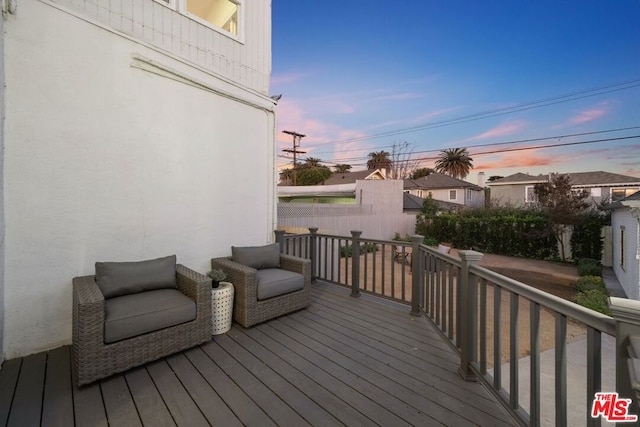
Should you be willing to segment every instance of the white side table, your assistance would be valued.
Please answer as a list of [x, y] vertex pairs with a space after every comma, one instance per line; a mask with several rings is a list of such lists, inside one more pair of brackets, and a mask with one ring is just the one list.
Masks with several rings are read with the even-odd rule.
[[220, 282], [219, 287], [217, 288], [212, 288], [212, 298], [211, 302], [212, 306], [212, 335], [218, 335], [226, 332], [230, 330], [232, 321], [234, 290], [232, 283], [228, 282]]

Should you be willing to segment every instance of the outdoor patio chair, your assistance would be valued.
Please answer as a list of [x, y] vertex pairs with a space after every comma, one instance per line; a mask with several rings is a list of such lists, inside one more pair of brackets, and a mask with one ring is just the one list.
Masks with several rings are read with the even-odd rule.
[[311, 261], [306, 259], [280, 254], [279, 243], [258, 247], [232, 247], [232, 257], [212, 258], [211, 263], [213, 269], [223, 269], [227, 275], [228, 279], [235, 286], [234, 311], [234, 320], [246, 328], [258, 323], [307, 307], [311, 301]]
[[77, 385], [83, 385], [129, 369], [191, 347], [211, 339], [211, 280], [205, 276], [176, 263], [176, 256], [138, 262], [118, 262], [96, 263], [96, 275], [73, 278], [73, 373]]

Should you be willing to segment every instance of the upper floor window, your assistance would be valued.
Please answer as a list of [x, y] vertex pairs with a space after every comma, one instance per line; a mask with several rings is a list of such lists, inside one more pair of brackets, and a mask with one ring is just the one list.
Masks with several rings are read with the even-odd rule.
[[224, 30], [234, 36], [239, 36], [239, 17], [241, 5], [241, 0], [155, 0], [177, 10], [193, 19], [211, 27]]
[[640, 188], [636, 187], [632, 188], [613, 188], [611, 191], [611, 201], [618, 201], [630, 196], [636, 192], [640, 190]]

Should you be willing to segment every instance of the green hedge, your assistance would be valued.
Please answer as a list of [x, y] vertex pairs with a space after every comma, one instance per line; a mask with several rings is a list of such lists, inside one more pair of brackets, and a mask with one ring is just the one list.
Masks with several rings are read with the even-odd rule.
[[579, 276], [602, 276], [602, 266], [598, 260], [590, 258], [583, 258], [578, 261], [577, 270]]
[[606, 315], [611, 315], [611, 314], [608, 304], [608, 292], [605, 284], [602, 278], [598, 276], [585, 276], [578, 279], [576, 283], [576, 289], [578, 292], [576, 298], [577, 303], [583, 306]]

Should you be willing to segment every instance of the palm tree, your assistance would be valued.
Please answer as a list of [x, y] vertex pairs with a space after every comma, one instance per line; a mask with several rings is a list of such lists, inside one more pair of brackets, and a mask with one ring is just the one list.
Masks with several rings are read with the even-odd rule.
[[280, 172], [280, 179], [282, 184], [285, 184], [290, 185], [293, 181], [294, 169], [292, 168], [287, 168], [289, 169], [285, 169]]
[[411, 179], [416, 179], [427, 176], [435, 172], [433, 168], [428, 168], [422, 167], [424, 168], [415, 169], [410, 176]]
[[380, 169], [384, 169], [388, 171], [391, 169], [393, 163], [389, 156], [390, 156], [390, 153], [383, 150], [379, 152], [372, 152], [367, 155], [371, 158], [367, 162], [367, 168], [370, 170]]
[[313, 168], [321, 166], [320, 163], [321, 163], [321, 159], [316, 158], [312, 157], [307, 157], [303, 166], [303, 167], [308, 168]]
[[345, 164], [337, 164], [333, 167], [335, 168], [335, 173], [346, 173], [351, 171], [349, 170], [353, 167], [351, 165]]
[[470, 170], [473, 169], [472, 159], [469, 155], [467, 148], [453, 148], [451, 149], [446, 149], [442, 150], [439, 158], [435, 164], [435, 170], [438, 172], [443, 173], [455, 178], [464, 179], [468, 175]]

